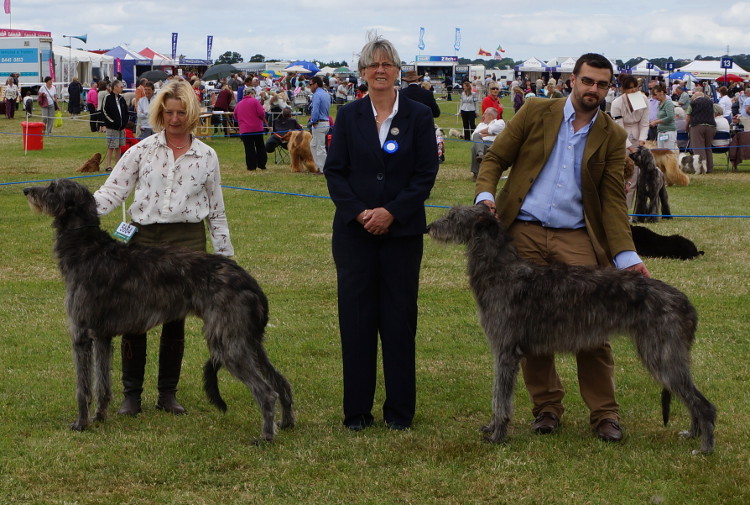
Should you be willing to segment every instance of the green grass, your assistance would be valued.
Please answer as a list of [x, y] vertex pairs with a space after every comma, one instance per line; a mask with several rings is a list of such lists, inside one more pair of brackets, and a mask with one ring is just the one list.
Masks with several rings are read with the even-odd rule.
[[[750, 496], [746, 483], [750, 449], [747, 429], [750, 374], [747, 364], [750, 297], [748, 279], [750, 240], [746, 219], [678, 218], [651, 226], [660, 234], [682, 233], [707, 253], [695, 261], [647, 260], [653, 275], [685, 291], [699, 310], [700, 324], [693, 356], [695, 382], [719, 409], [714, 455], [690, 456], [698, 442], [676, 436], [689, 422], [683, 405], [674, 404], [672, 424], [665, 429], [660, 423], [659, 388], [641, 367], [628, 340], [615, 342], [617, 392], [626, 436], [622, 444], [599, 443], [589, 431], [587, 410], [577, 391], [574, 358], [561, 355], [558, 368], [568, 391], [563, 429], [558, 435], [541, 437], [529, 433], [530, 404], [523, 386], [518, 386], [509, 444], [494, 446], [483, 443], [477, 428], [490, 418], [491, 360], [466, 281], [464, 250], [425, 242], [417, 342], [418, 408], [413, 431], [393, 434], [380, 425], [356, 435], [341, 427], [341, 368], [337, 326], [335, 272], [330, 252], [330, 234], [333, 206], [329, 200], [272, 193], [283, 192], [327, 196], [324, 178], [290, 173], [288, 166], [271, 166], [266, 172], [248, 173], [244, 168], [243, 147], [236, 138], [209, 141], [219, 154], [225, 185], [265, 191], [224, 190], [237, 261], [255, 275], [269, 296], [271, 312], [266, 344], [272, 360], [293, 384], [299, 423], [292, 431], [281, 432], [274, 444], [255, 448], [249, 442], [260, 433], [260, 416], [248, 390], [223, 372], [220, 385], [230, 410], [223, 416], [207, 403], [201, 388], [201, 366], [207, 355], [198, 319], [188, 319], [188, 340], [179, 396], [190, 415], [174, 417], [155, 410], [157, 338], [151, 339], [142, 415], [134, 419], [114, 415], [121, 393], [118, 349], [114, 365], [114, 400], [109, 421], [80, 434], [67, 429], [75, 417], [74, 374], [63, 306], [64, 289], [52, 253], [53, 234], [48, 218], [30, 212], [18, 185], [0, 185], [0, 234], [3, 246], [0, 267], [0, 447], [0, 504], [9, 504], [411, 504], [746, 504]], [[66, 122], [40, 150], [23, 155], [19, 122], [0, 119], [0, 183], [68, 177], [94, 152], [104, 152], [104, 137], [88, 133], [87, 123]], [[689, 186], [669, 188], [673, 213], [688, 215], [749, 215], [750, 175], [747, 165], [738, 172], [695, 177]], [[441, 207], [472, 201], [468, 143], [447, 140], [447, 154], [427, 209], [429, 221], [444, 213]], [[440, 102], [445, 114], [437, 122], [446, 129], [459, 126], [455, 103]], [[118, 211], [104, 218], [102, 227], [112, 230], [122, 217]], [[93, 189], [103, 182], [103, 176], [81, 180]], [[375, 404], [383, 404], [382, 379]]]

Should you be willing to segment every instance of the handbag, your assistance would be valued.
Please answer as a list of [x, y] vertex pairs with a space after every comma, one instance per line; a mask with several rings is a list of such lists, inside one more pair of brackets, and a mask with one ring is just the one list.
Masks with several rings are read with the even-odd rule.
[[63, 126], [62, 113], [62, 111], [58, 109], [55, 115], [54, 127], [59, 128]]
[[37, 97], [37, 100], [41, 108], [42, 107], [47, 107], [49, 99], [47, 93], [40, 90]]

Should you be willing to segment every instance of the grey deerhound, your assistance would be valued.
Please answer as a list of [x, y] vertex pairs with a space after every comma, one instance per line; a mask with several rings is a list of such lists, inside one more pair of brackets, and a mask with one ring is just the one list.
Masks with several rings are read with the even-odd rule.
[[268, 301], [257, 282], [233, 260], [220, 256], [174, 247], [149, 247], [120, 243], [101, 230], [94, 197], [85, 186], [66, 179], [59, 179], [46, 186], [24, 188], [24, 192], [31, 208], [54, 218], [53, 226], [56, 230], [55, 250], [66, 287], [65, 303], [68, 315], [77, 377], [78, 418], [70, 427], [81, 432], [90, 424], [89, 409], [95, 383], [97, 404], [94, 421], [106, 421], [107, 408], [112, 396], [111, 383], [112, 339], [117, 335], [144, 333], [154, 326], [182, 318], [191, 312], [204, 320], [203, 332], [211, 355], [204, 367], [204, 388], [209, 399], [220, 410], [225, 411], [227, 407], [219, 392], [217, 374], [221, 366], [249, 387], [261, 410], [263, 419], [261, 440], [272, 441], [275, 433], [274, 417], [276, 400], [280, 401], [282, 409], [281, 428], [291, 428], [295, 421], [290, 383], [271, 364], [262, 344], [264, 332], [268, 319]]
[[656, 164], [653, 154], [648, 148], [641, 146], [629, 155], [640, 171], [638, 178], [634, 222], [658, 222], [662, 216], [666, 219], [672, 219], [668, 198], [666, 177]]
[[435, 241], [467, 244], [469, 282], [478, 306], [480, 322], [487, 336], [494, 359], [493, 415], [490, 424], [483, 428], [489, 441], [497, 443], [505, 440], [512, 413], [512, 398], [520, 360], [523, 355], [562, 352], [572, 353], [601, 344], [620, 334], [631, 336], [642, 363], [662, 386], [662, 412], [664, 424], [668, 423], [671, 394], [678, 396], [686, 404], [691, 416], [691, 427], [683, 436], [702, 437], [700, 452], [710, 453], [714, 446], [715, 408], [694, 385], [690, 371], [690, 350], [697, 324], [697, 313], [685, 295], [667, 284], [631, 271], [618, 271], [614, 269], [563, 265], [542, 266], [520, 259], [509, 236], [495, 217], [483, 204], [471, 207], [454, 207], [443, 217], [429, 225], [429, 234]]

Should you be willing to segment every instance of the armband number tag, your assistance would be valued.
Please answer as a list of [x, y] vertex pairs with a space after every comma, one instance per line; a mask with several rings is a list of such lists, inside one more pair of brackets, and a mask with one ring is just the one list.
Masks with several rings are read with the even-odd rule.
[[129, 224], [125, 222], [121, 222], [119, 226], [115, 230], [113, 234], [114, 236], [123, 240], [127, 242], [133, 237], [138, 230], [136, 226]]

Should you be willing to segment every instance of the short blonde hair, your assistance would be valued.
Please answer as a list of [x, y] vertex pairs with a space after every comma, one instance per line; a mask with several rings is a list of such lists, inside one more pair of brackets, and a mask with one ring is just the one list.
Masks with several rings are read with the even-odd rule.
[[368, 41], [362, 49], [359, 57], [358, 68], [359, 72], [363, 74], [366, 67], [374, 62], [377, 53], [383, 53], [397, 69], [401, 69], [401, 60], [395, 47], [391, 42], [371, 32], [368, 36]]
[[200, 117], [200, 104], [196, 95], [192, 87], [187, 81], [181, 80], [176, 80], [162, 86], [152, 102], [149, 111], [149, 122], [156, 133], [164, 129], [164, 124], [163, 113], [166, 108], [166, 102], [170, 99], [175, 99], [180, 101], [185, 108], [187, 115], [187, 120], [190, 126], [191, 131], [198, 125]]

